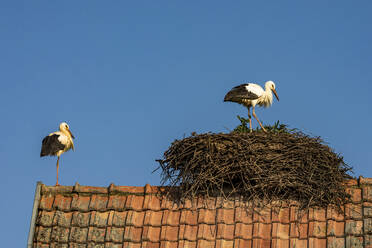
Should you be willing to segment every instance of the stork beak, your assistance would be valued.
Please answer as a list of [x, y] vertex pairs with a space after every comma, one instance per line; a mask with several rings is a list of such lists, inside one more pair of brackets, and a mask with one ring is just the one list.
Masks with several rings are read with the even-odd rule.
[[275, 89], [272, 89], [272, 90], [276, 97], [279, 102], [279, 98]]
[[74, 135], [73, 135], [69, 129], [67, 130], [73, 139], [75, 139]]

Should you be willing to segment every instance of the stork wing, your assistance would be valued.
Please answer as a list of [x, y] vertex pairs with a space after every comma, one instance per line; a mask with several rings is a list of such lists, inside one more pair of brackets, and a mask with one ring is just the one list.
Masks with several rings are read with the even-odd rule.
[[242, 84], [240, 85], [235, 87], [225, 95], [224, 101], [227, 101], [236, 102], [240, 103], [242, 99], [253, 100], [259, 98], [259, 95], [255, 94], [256, 93], [252, 91], [246, 86], [250, 86], [250, 84]]
[[60, 135], [56, 134], [51, 134], [53, 135], [46, 136], [42, 141], [42, 146], [41, 150], [40, 157], [44, 156], [51, 155], [51, 156], [56, 155], [57, 152], [64, 149], [65, 147], [65, 145], [60, 142], [58, 138], [59, 138]]

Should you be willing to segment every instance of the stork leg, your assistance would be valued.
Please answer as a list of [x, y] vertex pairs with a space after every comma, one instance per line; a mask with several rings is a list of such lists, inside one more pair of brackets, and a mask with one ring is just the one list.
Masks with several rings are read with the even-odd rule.
[[249, 122], [250, 132], [254, 131], [252, 129], [251, 115], [250, 112], [250, 107], [248, 107], [248, 114]]
[[253, 106], [252, 110], [252, 114], [254, 117], [258, 122], [260, 126], [264, 132], [268, 132], [266, 130], [261, 123], [257, 117], [255, 113], [255, 109]]
[[57, 169], [57, 173], [56, 176], [57, 174], [56, 179], [56, 185], [54, 186], [59, 186], [58, 180], [58, 176], [59, 162], [60, 157], [58, 156], [56, 168]]

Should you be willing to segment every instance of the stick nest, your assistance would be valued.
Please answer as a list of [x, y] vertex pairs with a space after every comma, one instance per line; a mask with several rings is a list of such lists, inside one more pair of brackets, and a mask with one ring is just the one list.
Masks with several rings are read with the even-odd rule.
[[164, 159], [158, 160], [161, 170], [162, 185], [172, 186], [180, 199], [202, 196], [213, 196], [217, 195], [227, 197], [238, 194], [247, 200], [255, 200], [272, 202], [279, 200], [292, 200], [297, 201], [301, 210], [311, 207], [325, 207], [330, 204], [339, 207], [348, 201], [349, 197], [344, 188], [345, 179], [352, 178], [346, 173], [352, 169], [345, 164], [342, 157], [334, 152], [318, 137], [311, 137], [300, 132], [290, 131], [286, 129], [279, 131], [271, 130], [267, 134], [259, 131], [249, 132], [240, 132], [239, 128], [228, 134], [219, 133], [195, 134], [181, 140], [175, 140], [164, 154]]

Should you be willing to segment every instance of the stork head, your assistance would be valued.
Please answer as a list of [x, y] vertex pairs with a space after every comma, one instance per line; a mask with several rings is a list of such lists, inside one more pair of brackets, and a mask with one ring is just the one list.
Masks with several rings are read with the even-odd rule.
[[265, 89], [270, 89], [274, 94], [278, 101], [279, 101], [279, 98], [275, 89], [276, 87], [274, 82], [272, 81], [267, 81], [265, 84]]
[[62, 132], [66, 132], [70, 134], [70, 135], [73, 139], [75, 138], [71, 132], [69, 126], [66, 122], [62, 122], [59, 127], [60, 131]]

